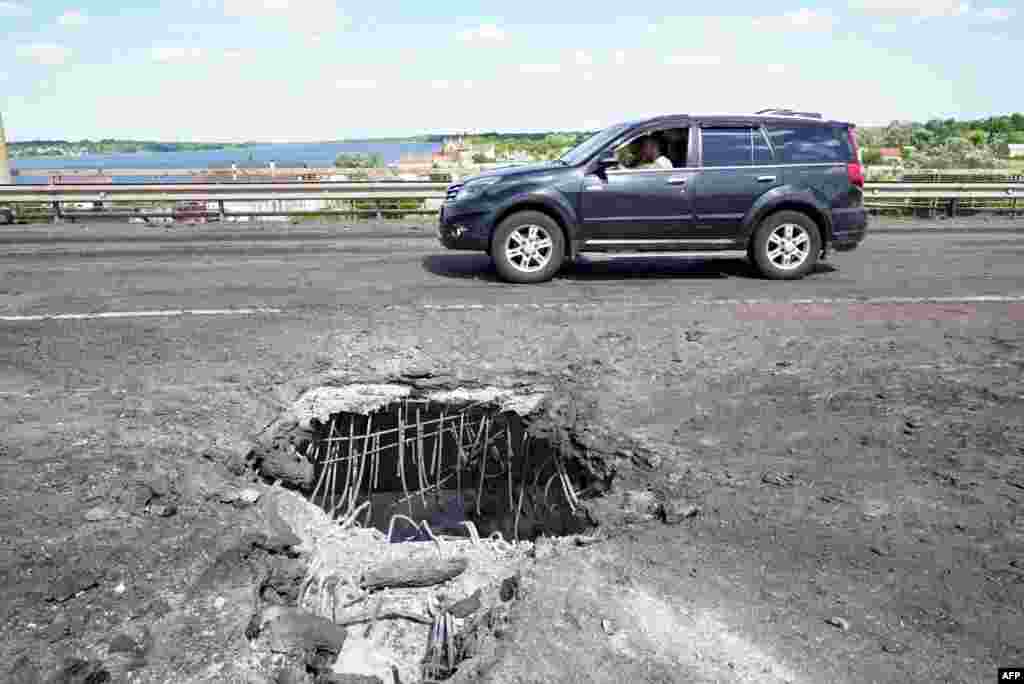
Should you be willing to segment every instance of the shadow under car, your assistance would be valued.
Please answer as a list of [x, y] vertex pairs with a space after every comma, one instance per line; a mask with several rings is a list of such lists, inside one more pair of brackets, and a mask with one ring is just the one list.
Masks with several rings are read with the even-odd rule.
[[[582, 255], [574, 261], [566, 263], [555, 278], [562, 280], [694, 279], [720, 279], [732, 277], [759, 279], [757, 272], [747, 259], [735, 258], [680, 256], [646, 256], [640, 255], [618, 256], [611, 258]], [[495, 282], [502, 282], [488, 256], [476, 253], [433, 254], [422, 259], [423, 267], [432, 274], [451, 278], [474, 279]], [[825, 263], [818, 263], [812, 273], [826, 273], [836, 271], [835, 267]]]

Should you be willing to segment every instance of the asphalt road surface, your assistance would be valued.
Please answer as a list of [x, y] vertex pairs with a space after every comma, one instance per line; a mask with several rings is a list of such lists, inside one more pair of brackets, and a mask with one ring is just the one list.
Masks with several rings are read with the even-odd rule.
[[967, 223], [959, 233], [920, 230], [874, 234], [855, 252], [834, 254], [809, 277], [799, 282], [772, 282], [758, 279], [743, 260], [669, 257], [584, 257], [552, 282], [533, 286], [511, 286], [498, 281], [485, 254], [445, 251], [424, 226], [412, 230], [385, 226], [372, 233], [361, 226], [351, 229], [273, 229], [226, 233], [215, 228], [155, 229], [109, 225], [47, 227], [0, 231], [0, 316], [96, 312], [196, 309], [271, 308], [289, 311], [362, 305], [415, 307], [606, 304], [684, 305], [695, 300], [926, 297], [964, 297], [1023, 294], [1024, 232], [993, 232]]

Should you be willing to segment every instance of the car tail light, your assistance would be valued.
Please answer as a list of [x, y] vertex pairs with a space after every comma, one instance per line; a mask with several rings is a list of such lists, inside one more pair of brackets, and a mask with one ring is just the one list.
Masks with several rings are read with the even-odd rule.
[[847, 166], [849, 182], [863, 188], [865, 181], [865, 179], [862, 166], [858, 163], [848, 163]]
[[855, 129], [851, 127], [848, 130], [849, 141], [853, 156], [854, 161], [847, 164], [848, 176], [850, 183], [863, 188], [865, 180], [863, 168], [860, 162], [860, 154]]

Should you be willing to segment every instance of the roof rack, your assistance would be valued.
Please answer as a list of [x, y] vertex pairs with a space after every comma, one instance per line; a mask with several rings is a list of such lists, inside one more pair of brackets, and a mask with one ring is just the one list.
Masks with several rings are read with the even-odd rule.
[[756, 112], [757, 115], [766, 115], [789, 116], [810, 118], [819, 119], [823, 118], [821, 113], [811, 112], [801, 112], [788, 109], [774, 108], [769, 108]]

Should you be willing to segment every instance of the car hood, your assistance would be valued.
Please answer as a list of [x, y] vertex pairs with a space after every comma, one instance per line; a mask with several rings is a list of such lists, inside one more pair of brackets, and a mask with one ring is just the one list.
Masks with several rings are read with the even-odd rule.
[[499, 177], [502, 178], [519, 176], [541, 171], [548, 171], [565, 167], [559, 162], [548, 161], [544, 162], [528, 164], [495, 168], [467, 178], [464, 182], [469, 182], [481, 178]]

